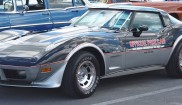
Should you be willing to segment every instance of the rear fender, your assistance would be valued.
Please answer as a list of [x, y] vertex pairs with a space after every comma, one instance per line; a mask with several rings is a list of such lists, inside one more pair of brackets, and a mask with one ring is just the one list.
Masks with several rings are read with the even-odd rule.
[[173, 53], [178, 45], [178, 44], [182, 42], [182, 35], [180, 35], [176, 40], [173, 45], [171, 52], [168, 59], [166, 63], [166, 65], [169, 63], [170, 59], [171, 58]]

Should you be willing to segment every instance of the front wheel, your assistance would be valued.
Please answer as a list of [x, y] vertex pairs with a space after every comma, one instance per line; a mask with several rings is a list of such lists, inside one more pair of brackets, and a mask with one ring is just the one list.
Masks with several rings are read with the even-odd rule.
[[169, 76], [176, 78], [182, 78], [182, 43], [179, 43], [175, 50], [174, 51], [167, 66], [166, 67], [166, 71]]
[[85, 51], [81, 51], [81, 52], [76, 53], [69, 61], [64, 74], [62, 86], [64, 91], [67, 95], [72, 96], [78, 98], [85, 98], [91, 96], [94, 92], [99, 82], [100, 72], [100, 68], [99, 63], [95, 56], [94, 55], [90, 53]]

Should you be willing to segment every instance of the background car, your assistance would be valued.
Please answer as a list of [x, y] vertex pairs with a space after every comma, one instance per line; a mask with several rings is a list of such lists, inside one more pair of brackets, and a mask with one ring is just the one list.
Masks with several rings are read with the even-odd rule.
[[62, 27], [70, 24], [70, 19], [72, 19], [74, 17], [80, 16], [87, 11], [87, 5], [89, 5], [89, 2], [86, 0], [1, 0], [0, 3], [0, 31], [12, 28], [15, 29], [22, 29], [34, 31], [41, 31], [48, 30], [54, 28]]
[[28, 87], [51, 88], [56, 88], [61, 86], [64, 92], [68, 95], [79, 98], [85, 98], [91, 96], [98, 86], [100, 78], [104, 78], [123, 75], [162, 69], [166, 68], [167, 73], [172, 77], [178, 78], [182, 78], [182, 53], [182, 22], [172, 17], [165, 11], [149, 7], [129, 6], [118, 5], [116, 6], [109, 6], [93, 7], [71, 25], [60, 29], [56, 29], [47, 32], [33, 33], [20, 38], [0, 43], [0, 85], [5, 86]]
[[176, 2], [168, 1], [166, 2], [138, 2], [132, 3], [132, 5], [137, 6], [144, 6], [158, 8], [166, 11], [171, 15], [177, 19], [182, 20], [182, 2]]
[[119, 5], [121, 5], [121, 3], [126, 4], [124, 5], [128, 4], [126, 5], [142, 6], [152, 7], [164, 10], [168, 12], [168, 13], [174, 17], [179, 20], [182, 20], [182, 2], [176, 1], [165, 1], [165, 2], [161, 0], [153, 0], [155, 1], [151, 0], [108, 0], [106, 1], [100, 1], [102, 2], [109, 3], [107, 4], [116, 3], [114, 4], [120, 3]]

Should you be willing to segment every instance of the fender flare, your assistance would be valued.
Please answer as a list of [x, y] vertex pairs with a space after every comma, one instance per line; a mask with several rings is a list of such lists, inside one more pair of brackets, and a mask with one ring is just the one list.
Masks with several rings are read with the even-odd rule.
[[101, 54], [104, 61], [104, 66], [106, 70], [106, 59], [103, 52], [99, 47], [94, 44], [90, 43], [83, 43], [77, 46], [69, 53], [65, 59], [66, 65], [66, 67], [68, 62], [75, 53], [85, 48], [90, 47], [95, 49]]

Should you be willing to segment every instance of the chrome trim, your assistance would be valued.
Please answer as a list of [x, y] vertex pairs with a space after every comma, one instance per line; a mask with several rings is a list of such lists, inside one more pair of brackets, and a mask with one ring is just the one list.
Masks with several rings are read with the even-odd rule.
[[76, 6], [69, 6], [71, 7], [67, 7], [62, 10], [75, 9], [76, 9]]
[[63, 10], [72, 9], [77, 9], [87, 7], [84, 5], [82, 6], [78, 6], [68, 7]]
[[13, 28], [21, 27], [30, 26], [34, 26], [43, 25], [47, 25], [52, 24], [52, 22], [50, 23], [45, 23], [39, 24], [41, 23], [37, 24], [32, 24], [20, 25], [10, 26]]
[[82, 6], [74, 6], [77, 8], [83, 8], [87, 6], [84, 5]]
[[[71, 23], [68, 21], [65, 22], [57, 22], [51, 23], [53, 22], [49, 23], [45, 23], [39, 24], [41, 23], [37, 24], [32, 24], [20, 25], [11, 26], [11, 28], [23, 27], [30, 26], [34, 26], [45, 25], [49, 25], [50, 24], [51, 25], [56, 23], [57, 24], [58, 24]], [[0, 26], [0, 28], [1, 28], [1, 27]], [[10, 28], [10, 27], [9, 26], [9, 28]]]
[[59, 10], [65, 10], [65, 8], [50, 8], [47, 10], [52, 11], [57, 10], [61, 11]]
[[11, 27], [9, 26], [5, 27], [0, 27], [0, 29], [4, 29], [9, 28]]
[[102, 56], [103, 60], [104, 58], [105, 70], [105, 74], [106, 72], [106, 66], [107, 68], [106, 63], [106, 59], [104, 54], [101, 49], [97, 46], [91, 43], [83, 43], [79, 45], [70, 52], [67, 56], [65, 60], [67, 63], [75, 53], [84, 48], [89, 47], [95, 48], [98, 52], [99, 51]]
[[167, 65], [170, 59], [171, 58], [174, 51], [178, 44], [182, 39], [182, 35], [180, 35], [176, 40], [173, 45], [171, 52], [165, 64], [166, 65]]
[[0, 12], [2, 14], [13, 14], [18, 13], [20, 12], [14, 11], [6, 11], [8, 12], [4, 11], [6, 12]]
[[166, 68], [161, 65], [153, 65], [151, 66], [143, 67], [128, 69], [124, 70], [120, 70], [116, 72], [113, 72], [101, 77], [101, 79], [115, 77], [127, 75], [132, 74], [144, 72], [158, 70], [160, 70]]
[[54, 25], [55, 23], [58, 24], [68, 23], [72, 23], [69, 21], [66, 21], [62, 22], [53, 22]]
[[87, 7], [85, 6], [69, 6], [71, 7], [61, 8], [53, 8], [47, 9], [50, 11], [57, 10], [61, 11], [59, 10], [65, 11], [69, 9], [77, 9]]
[[122, 67], [109, 67], [109, 70], [113, 71], [112, 70], [120, 69]]
[[14, 10], [13, 9], [14, 12], [17, 11], [17, 5], [16, 0], [13, 0]]
[[38, 12], [49, 12], [48, 9], [42, 9], [40, 10], [30, 10], [25, 12], [25, 13], [28, 12], [26, 13]]
[[5, 14], [9, 14], [7, 15], [12, 14], [16, 14], [20, 12], [14, 11], [8, 11], [6, 12], [0, 12], [0, 13]]
[[80, 64], [79, 65], [76, 71], [77, 71], [76, 74], [77, 85], [81, 90], [86, 91], [87, 91], [92, 88], [96, 80], [96, 70], [94, 64], [90, 61], [85, 61]]

